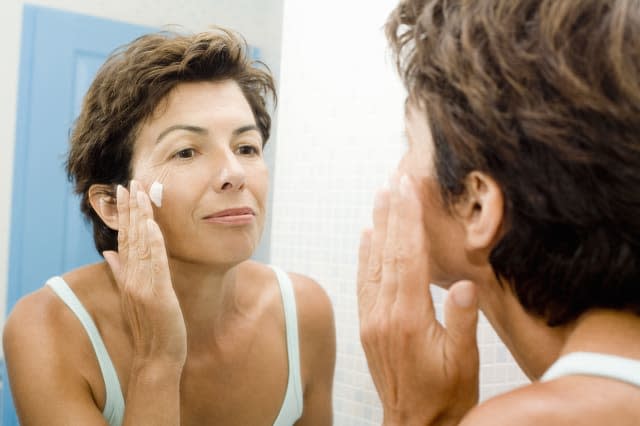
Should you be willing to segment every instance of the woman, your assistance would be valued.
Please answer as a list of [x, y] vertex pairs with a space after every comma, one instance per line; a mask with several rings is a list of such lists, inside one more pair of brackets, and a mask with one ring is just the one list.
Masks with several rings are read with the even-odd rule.
[[244, 41], [232, 31], [217, 30], [192, 36], [165, 33], [143, 36], [111, 56], [99, 72], [85, 98], [82, 111], [73, 130], [67, 170], [82, 198], [82, 210], [93, 224], [95, 245], [107, 262], [85, 266], [49, 280], [43, 288], [23, 298], [10, 315], [4, 333], [4, 348], [12, 392], [21, 424], [144, 425], [256, 425], [331, 425], [331, 393], [335, 356], [335, 337], [332, 309], [324, 290], [311, 279], [249, 260], [259, 240], [265, 220], [268, 184], [263, 148], [269, 136], [271, 120], [266, 108], [266, 97], [275, 94], [271, 75], [248, 60]]
[[[523, 0], [442, 1], [409, 0], [400, 4], [390, 17], [387, 29], [409, 97], [406, 108], [407, 150], [389, 190], [379, 193], [374, 210], [374, 229], [363, 234], [360, 254], [359, 299], [362, 339], [372, 375], [384, 407], [385, 424], [420, 425], [636, 425], [640, 416], [640, 187], [640, 3], [628, 0], [590, 1]], [[475, 333], [479, 306], [533, 384], [478, 404], [478, 351]], [[430, 281], [450, 290], [445, 306], [445, 328], [436, 321], [429, 289]]]

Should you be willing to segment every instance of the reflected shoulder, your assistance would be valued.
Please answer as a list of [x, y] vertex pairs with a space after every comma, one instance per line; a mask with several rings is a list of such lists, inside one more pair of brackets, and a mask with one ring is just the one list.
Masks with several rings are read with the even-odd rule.
[[325, 289], [317, 282], [311, 278], [300, 274], [290, 273], [295, 292], [298, 318], [300, 342], [300, 353], [304, 392], [304, 407], [303, 416], [297, 424], [312, 425], [332, 425], [332, 398], [333, 380], [335, 372], [336, 342], [334, 316], [331, 301]]
[[55, 294], [52, 290], [45, 286], [21, 298], [12, 310], [7, 319], [3, 332], [3, 343], [6, 353], [14, 350], [28, 353], [31, 346], [36, 345], [35, 349], [39, 348], [38, 352], [42, 352], [42, 349], [51, 349], [60, 344], [60, 339], [68, 328], [69, 322], [75, 320], [71, 312]]
[[[21, 424], [76, 424], [91, 425], [104, 424], [104, 420], [93, 398], [93, 394], [83, 373], [86, 365], [82, 360], [89, 359], [95, 363], [95, 357], [83, 357], [85, 345], [80, 334], [81, 330], [71, 312], [49, 288], [45, 287], [22, 298], [11, 312], [4, 329], [3, 336], [4, 351], [9, 380], [17, 413]], [[64, 395], [63, 399], [51, 396]]]
[[[328, 362], [326, 369], [332, 370], [335, 358], [335, 329], [333, 308], [328, 295], [324, 288], [312, 278], [296, 273], [288, 273], [293, 283], [296, 300], [302, 357], [309, 359], [320, 359], [325, 358]], [[309, 361], [315, 365], [317, 361]], [[322, 364], [327, 362], [323, 359]]]
[[320, 321], [323, 324], [333, 326], [333, 309], [331, 301], [325, 289], [315, 280], [307, 276], [296, 273], [288, 273], [294, 286], [299, 322], [302, 324], [309, 321], [314, 322]]

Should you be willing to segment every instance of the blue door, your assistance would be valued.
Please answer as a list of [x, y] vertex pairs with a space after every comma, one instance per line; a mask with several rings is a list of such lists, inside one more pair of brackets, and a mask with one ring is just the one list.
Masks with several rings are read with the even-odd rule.
[[[20, 297], [41, 287], [47, 278], [84, 264], [95, 262], [101, 259], [94, 248], [90, 226], [83, 220], [79, 208], [79, 198], [73, 194], [71, 185], [67, 180], [64, 167], [70, 129], [80, 109], [82, 98], [100, 65], [115, 48], [153, 30], [144, 27], [40, 7], [24, 5], [23, 20], [12, 204], [7, 307], [8, 313]], [[18, 425], [12, 403], [7, 380], [3, 380], [3, 426]]]

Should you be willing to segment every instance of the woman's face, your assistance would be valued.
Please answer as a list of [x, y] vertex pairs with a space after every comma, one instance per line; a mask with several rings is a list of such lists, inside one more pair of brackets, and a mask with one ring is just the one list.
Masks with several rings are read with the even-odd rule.
[[256, 248], [264, 225], [268, 185], [268, 172], [263, 156], [261, 136], [250, 107], [238, 85], [232, 79], [218, 82], [182, 83], [173, 90], [141, 127], [134, 146], [133, 165], [133, 176], [148, 191], [154, 181], [159, 181], [164, 186], [161, 207], [154, 207], [154, 215], [163, 233], [169, 257], [175, 260], [206, 264], [234, 264], [249, 258]]
[[440, 192], [434, 165], [435, 152], [434, 144], [424, 108], [409, 102], [406, 107], [405, 120], [405, 127], [408, 147], [398, 166], [398, 173], [410, 176], [418, 186], [422, 195], [423, 217], [423, 224], [430, 249], [430, 257], [429, 262], [432, 282], [446, 288], [454, 282], [462, 278], [465, 270], [464, 241], [464, 228], [459, 220], [444, 207]]

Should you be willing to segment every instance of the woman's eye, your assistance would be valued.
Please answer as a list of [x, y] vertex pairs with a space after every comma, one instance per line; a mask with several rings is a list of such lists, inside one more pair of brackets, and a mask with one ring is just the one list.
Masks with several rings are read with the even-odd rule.
[[258, 148], [252, 145], [240, 145], [237, 150], [240, 155], [255, 155], [260, 154], [260, 152]]
[[176, 158], [183, 159], [187, 159], [191, 158], [195, 156], [195, 150], [192, 148], [186, 148], [188, 149], [183, 149], [175, 153], [174, 156]]

